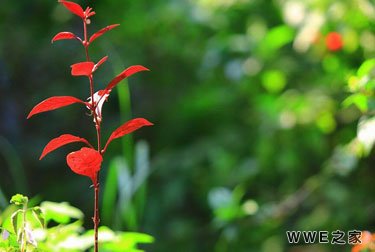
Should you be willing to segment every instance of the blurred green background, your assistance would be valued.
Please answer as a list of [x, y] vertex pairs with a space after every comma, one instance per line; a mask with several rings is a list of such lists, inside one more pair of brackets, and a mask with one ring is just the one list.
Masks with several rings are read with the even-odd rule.
[[[118, 230], [129, 230], [149, 233], [157, 239], [153, 244], [144, 247], [148, 251], [349, 251], [351, 246], [313, 245], [288, 246], [286, 230], [375, 230], [375, 178], [373, 144], [375, 140], [374, 95], [375, 82], [375, 0], [187, 0], [87, 1], [83, 0], [76, 3], [94, 8], [97, 13], [88, 29], [90, 33], [115, 22], [122, 24], [96, 41], [89, 52], [95, 62], [107, 54], [110, 58], [95, 76], [97, 88], [102, 88], [117, 74], [130, 65], [142, 64], [153, 71], [138, 74], [119, 86], [104, 106], [103, 135], [106, 140], [112, 130], [131, 117], [148, 118], [156, 126], [138, 131], [133, 137], [115, 141], [108, 151], [101, 175], [102, 195], [102, 224]], [[33, 106], [51, 95], [72, 95], [85, 100], [88, 90], [87, 79], [70, 77], [70, 64], [84, 60], [84, 50], [77, 41], [58, 41], [51, 46], [50, 39], [59, 31], [71, 31], [81, 36], [81, 21], [54, 1], [1, 0], [0, 12], [0, 208], [6, 207], [11, 194], [20, 193], [43, 200], [67, 201], [83, 210], [86, 215], [86, 227], [91, 228], [92, 196], [89, 179], [73, 174], [65, 163], [65, 155], [81, 146], [68, 146], [51, 154], [40, 162], [38, 158], [45, 144], [51, 139], [65, 133], [75, 134], [95, 142], [95, 129], [84, 108], [77, 105], [39, 115], [27, 121], [26, 116]]]

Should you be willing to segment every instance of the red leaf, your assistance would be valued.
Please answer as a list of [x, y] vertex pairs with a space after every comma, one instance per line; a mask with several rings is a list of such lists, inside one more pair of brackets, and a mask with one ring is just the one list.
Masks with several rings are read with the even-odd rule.
[[107, 85], [106, 89], [109, 90], [116, 86], [120, 81], [138, 72], [143, 71], [150, 71], [147, 68], [140, 65], [133, 65], [135, 66], [131, 66], [118, 75]]
[[105, 144], [104, 150], [106, 149], [109, 143], [113, 140], [117, 138], [119, 138], [127, 134], [131, 133], [140, 128], [144, 126], [151, 126], [154, 124], [143, 118], [135, 118], [125, 123], [114, 131], [111, 135], [107, 141], [106, 146]]
[[86, 176], [90, 177], [93, 183], [96, 184], [97, 182], [97, 174], [101, 167], [102, 159], [102, 158], [101, 154], [97, 151], [91, 148], [83, 147], [78, 151], [69, 153], [66, 158], [68, 166], [70, 167], [72, 171], [80, 175]]
[[70, 67], [72, 68], [71, 73], [74, 76], [89, 76], [92, 74], [93, 70], [95, 64], [92, 62], [81, 62], [79, 63], [74, 64]]
[[106, 32], [120, 25], [118, 24], [113, 24], [101, 29], [97, 32], [92, 35], [89, 40], [89, 43], [91, 43], [96, 39], [101, 36]]
[[76, 35], [70, 32], [61, 32], [59, 33], [52, 38], [51, 43], [52, 43], [58, 40], [73, 39], [81, 40], [76, 36]]
[[47, 99], [41, 102], [34, 107], [31, 111], [27, 117], [27, 119], [36, 114], [44, 112], [53, 110], [70, 105], [76, 103], [81, 103], [85, 104], [83, 101], [77, 98], [70, 96], [55, 96]]
[[59, 0], [59, 2], [63, 4], [69, 11], [78, 16], [82, 18], [85, 18], [85, 16], [84, 12], [82, 8], [79, 4], [72, 2], [63, 0]]
[[95, 64], [93, 68], [93, 72], [97, 70], [99, 66], [105, 62], [108, 58], [108, 56], [103, 57], [100, 61], [99, 59], [99, 62]]
[[91, 147], [93, 147], [91, 145], [86, 139], [82, 138], [69, 134], [64, 134], [60, 136], [51, 140], [45, 147], [39, 159], [40, 160], [49, 153], [59, 148], [64, 145], [75, 142], [82, 142], [86, 144]]

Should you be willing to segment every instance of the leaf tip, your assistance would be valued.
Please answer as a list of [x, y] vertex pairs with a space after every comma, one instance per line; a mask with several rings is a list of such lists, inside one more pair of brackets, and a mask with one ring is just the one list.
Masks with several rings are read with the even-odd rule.
[[33, 115], [32, 110], [28, 115], [26, 119], [30, 119], [34, 114]]

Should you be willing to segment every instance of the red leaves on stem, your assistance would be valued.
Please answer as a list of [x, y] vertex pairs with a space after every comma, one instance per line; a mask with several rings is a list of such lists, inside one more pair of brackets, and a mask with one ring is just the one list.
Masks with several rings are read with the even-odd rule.
[[120, 25], [118, 24], [113, 24], [101, 29], [97, 32], [92, 35], [89, 40], [89, 43], [91, 43], [96, 39], [101, 36], [108, 31], [111, 30], [116, 27]]
[[78, 4], [73, 2], [63, 0], [59, 0], [59, 3], [61, 3], [71, 12], [76, 15], [80, 17], [84, 20], [86, 20], [90, 17], [96, 14], [92, 10], [92, 8], [87, 7], [84, 12], [82, 7]]
[[76, 39], [81, 41], [81, 39], [74, 34], [70, 32], [61, 32], [57, 34], [52, 38], [51, 43], [52, 43], [59, 40]]
[[69, 11], [78, 16], [82, 18], [85, 18], [85, 14], [82, 8], [79, 4], [73, 2], [62, 0], [60, 0], [59, 3], [62, 3]]
[[104, 151], [105, 151], [110, 142], [115, 139], [119, 138], [127, 134], [131, 133], [140, 128], [144, 126], [151, 126], [154, 124], [143, 118], [135, 118], [125, 123], [118, 128], [112, 133], [107, 141], [106, 146], [105, 144]]
[[135, 66], [131, 66], [118, 75], [108, 84], [106, 88], [107, 90], [111, 90], [114, 87], [122, 80], [138, 72], [143, 71], [148, 71], [150, 70], [145, 67], [140, 65], [133, 65]]
[[105, 62], [106, 62], [106, 61], [108, 58], [108, 56], [103, 57], [100, 61], [99, 59], [98, 63], [95, 64], [93, 68], [93, 72], [97, 70], [99, 66]]
[[70, 96], [55, 96], [47, 99], [41, 102], [34, 107], [31, 111], [27, 117], [27, 119], [28, 119], [34, 115], [40, 113], [53, 110], [70, 105], [76, 103], [80, 103], [84, 104], [86, 103], [77, 98]]
[[69, 134], [64, 134], [60, 136], [51, 140], [45, 147], [39, 159], [40, 160], [46, 156], [46, 155], [55, 150], [67, 144], [75, 142], [82, 142], [91, 147], [93, 147], [91, 145], [86, 139]]
[[89, 76], [95, 71], [96, 71], [99, 66], [105, 62], [108, 58], [108, 56], [105, 56], [96, 64], [92, 62], [82, 62], [71, 65], [71, 74], [74, 76]]
[[98, 184], [97, 183], [97, 174], [101, 167], [102, 159], [101, 154], [97, 151], [91, 148], [83, 147], [78, 151], [72, 152], [68, 154], [66, 158], [68, 166], [70, 167], [72, 171], [80, 175], [87, 176], [91, 179], [94, 185]]
[[71, 74], [74, 76], [89, 76], [92, 74], [95, 64], [92, 62], [81, 62], [79, 63], [78, 63], [71, 65]]

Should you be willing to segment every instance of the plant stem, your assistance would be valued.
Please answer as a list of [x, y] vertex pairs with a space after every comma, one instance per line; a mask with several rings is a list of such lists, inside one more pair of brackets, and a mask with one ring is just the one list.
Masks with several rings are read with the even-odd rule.
[[23, 224], [21, 237], [22, 237], [21, 241], [22, 241], [21, 247], [21, 251], [24, 252], [27, 244], [26, 229], [26, 215], [27, 207], [27, 203], [24, 203], [22, 212], [23, 216]]
[[[97, 138], [97, 150], [101, 155], [101, 138], [100, 121], [98, 120], [98, 116], [96, 113], [96, 108], [97, 104], [95, 104], [94, 97], [94, 84], [93, 75], [89, 75], [90, 89], [91, 103], [90, 110], [92, 111], [92, 115], [94, 119], [95, 126]], [[98, 252], [98, 227], [100, 222], [99, 213], [99, 185], [98, 181], [94, 181], [94, 215], [93, 219], [94, 227], [94, 252]], [[86, 20], [83, 21], [84, 31], [84, 42], [83, 44], [85, 49], [86, 61], [90, 61], [90, 59], [88, 49], [89, 43], [88, 45], [87, 36], [87, 25]], [[99, 177], [99, 172], [98, 175]]]
[[99, 200], [99, 183], [96, 183], [94, 187], [95, 195], [94, 206], [95, 210], [93, 220], [94, 224], [95, 236], [94, 241], [94, 251], [97, 252], [98, 252], [98, 228], [100, 220], [99, 219], [98, 198]]

